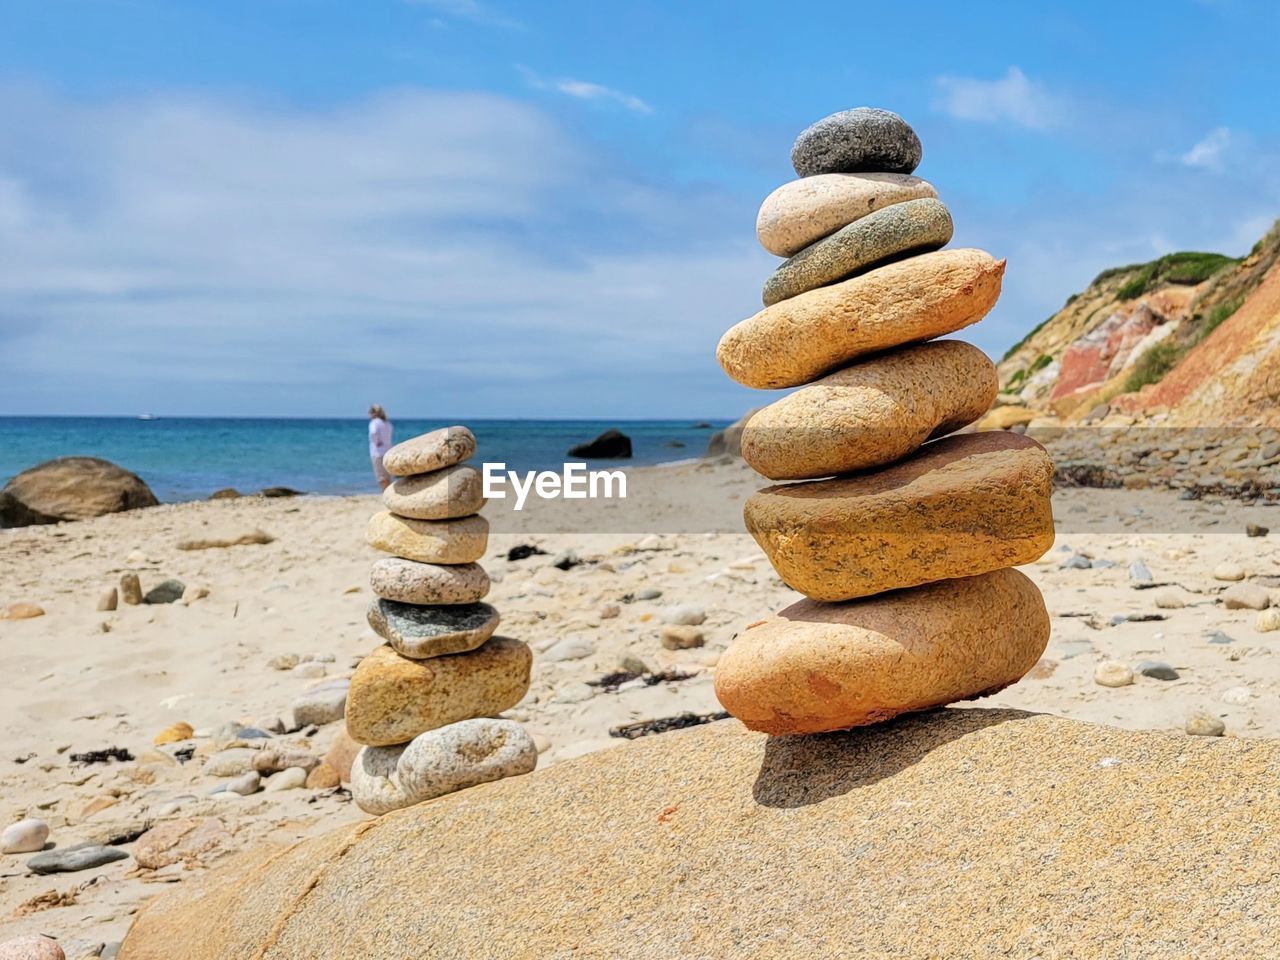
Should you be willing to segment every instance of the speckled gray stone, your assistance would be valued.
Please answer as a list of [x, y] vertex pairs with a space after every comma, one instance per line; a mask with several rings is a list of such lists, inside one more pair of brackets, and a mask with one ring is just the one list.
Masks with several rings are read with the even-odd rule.
[[398, 477], [383, 492], [383, 502], [391, 512], [400, 516], [428, 520], [440, 520], [466, 516], [477, 513], [484, 505], [482, 474], [470, 464], [456, 464], [429, 473]]
[[807, 128], [798, 136], [792, 148], [791, 157], [794, 168], [801, 177], [827, 173], [873, 171], [912, 173], [921, 161], [922, 145], [914, 130], [898, 114], [878, 108], [860, 107], [830, 115]]
[[387, 747], [363, 747], [352, 765], [351, 784], [353, 798], [365, 812], [378, 815], [476, 785], [530, 772], [537, 764], [537, 749], [530, 735], [518, 724], [510, 720], [481, 718], [461, 721], [420, 735], [406, 745]]
[[65, 848], [57, 849], [38, 854], [26, 862], [27, 868], [37, 874], [47, 874], [77, 871], [96, 868], [118, 860], [128, 859], [129, 854], [121, 848], [94, 843], [87, 843]]
[[937, 199], [923, 198], [890, 205], [855, 221], [804, 249], [781, 265], [764, 285], [763, 303], [768, 306], [807, 291], [845, 279], [887, 260], [911, 252], [922, 252], [938, 249], [950, 241], [953, 231], [952, 219], [945, 205]]
[[390, 557], [378, 560], [370, 568], [370, 586], [375, 595], [388, 600], [417, 604], [470, 604], [482, 600], [490, 591], [490, 579], [484, 569], [476, 563], [449, 565], [423, 563], [399, 558]]
[[493, 634], [500, 621], [498, 611], [487, 603], [451, 605], [416, 605], [376, 598], [369, 606], [367, 617], [370, 626], [401, 655], [413, 659], [421, 659], [466, 652], [479, 647]]

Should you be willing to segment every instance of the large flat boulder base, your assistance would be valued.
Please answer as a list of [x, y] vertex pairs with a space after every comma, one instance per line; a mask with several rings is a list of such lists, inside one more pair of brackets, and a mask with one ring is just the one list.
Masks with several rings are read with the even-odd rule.
[[1132, 732], [1009, 710], [948, 708], [849, 732], [786, 739], [751, 733], [733, 720], [649, 738], [523, 776], [473, 788], [233, 864], [160, 897], [142, 911], [124, 942], [119, 960], [312, 960], [317, 957], [410, 960], [429, 958], [929, 958], [1271, 958], [1280, 928], [1280, 742]]

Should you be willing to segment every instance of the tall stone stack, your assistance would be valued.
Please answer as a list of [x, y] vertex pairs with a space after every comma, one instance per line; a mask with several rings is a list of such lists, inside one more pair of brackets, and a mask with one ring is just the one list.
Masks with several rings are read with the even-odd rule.
[[931, 184], [912, 175], [922, 156], [919, 138], [903, 119], [885, 110], [860, 108], [830, 115], [799, 134], [791, 154], [798, 178], [765, 199], [756, 227], [763, 246], [786, 259], [764, 286], [765, 309], [727, 331], [718, 348], [718, 361], [734, 380], [753, 388], [801, 388], [754, 414], [742, 431], [742, 454], [752, 468], [779, 484], [757, 492], [745, 504], [745, 523], [785, 582], [808, 598], [746, 629], [718, 662], [715, 691], [726, 709], [753, 729], [779, 734], [814, 733], [874, 723], [900, 714], [987, 695], [1017, 681], [1035, 664], [1047, 645], [1050, 623], [1038, 588], [1013, 567], [1039, 558], [1055, 539], [1050, 500], [1053, 466], [1044, 448], [1029, 438], [1006, 432], [952, 434], [987, 412], [998, 390], [994, 365], [979, 349], [958, 340], [934, 340], [979, 321], [998, 300], [1004, 263], [977, 249], [942, 249], [952, 236], [952, 220]]
[[476, 450], [475, 436], [465, 427], [455, 425], [395, 445], [384, 457], [384, 466], [395, 479], [383, 493], [387, 510], [372, 516], [367, 533], [368, 544], [391, 555], [374, 563], [369, 580], [375, 597], [368, 608], [369, 625], [386, 642], [360, 662], [352, 679], [346, 707], [347, 732], [364, 746], [351, 767], [353, 799], [368, 813], [381, 814], [480, 783], [532, 771], [538, 756], [533, 740], [519, 724], [495, 717], [520, 701], [529, 689], [532, 653], [524, 642], [495, 635], [500, 614], [484, 601], [490, 581], [479, 563], [488, 545], [488, 522], [477, 514], [484, 504], [481, 472], [465, 462]]

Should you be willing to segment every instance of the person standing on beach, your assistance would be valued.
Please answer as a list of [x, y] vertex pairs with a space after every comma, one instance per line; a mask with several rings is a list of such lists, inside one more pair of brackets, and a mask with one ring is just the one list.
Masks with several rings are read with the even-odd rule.
[[383, 457], [392, 445], [392, 426], [383, 407], [376, 404], [368, 409], [369, 423], [369, 450], [374, 474], [382, 489], [387, 489], [392, 479], [383, 465]]

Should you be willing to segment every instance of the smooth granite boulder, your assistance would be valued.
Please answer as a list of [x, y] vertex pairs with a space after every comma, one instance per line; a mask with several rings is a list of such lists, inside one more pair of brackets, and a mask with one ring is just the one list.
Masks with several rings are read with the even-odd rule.
[[386, 510], [371, 516], [367, 529], [367, 542], [372, 547], [405, 559], [434, 564], [468, 564], [479, 560], [487, 549], [489, 526], [486, 519], [479, 515], [447, 520], [418, 520], [396, 516]]
[[756, 227], [758, 239], [764, 248], [775, 255], [789, 257], [845, 226], [890, 205], [921, 198], [937, 198], [937, 192], [933, 185], [919, 177], [889, 173], [858, 173], [854, 174], [826, 174], [792, 181], [774, 190], [766, 199], [759, 210]]
[[481, 472], [467, 464], [456, 464], [430, 473], [398, 477], [383, 491], [383, 502], [392, 513], [404, 517], [427, 520], [440, 520], [467, 516], [477, 513], [485, 504]]
[[537, 765], [537, 748], [531, 736], [516, 722], [501, 719], [477, 718], [455, 723], [421, 734], [406, 745], [387, 747], [365, 746], [356, 757], [351, 770], [352, 799], [367, 813], [378, 815], [484, 783], [531, 772]]
[[409, 476], [428, 473], [448, 467], [466, 460], [474, 454], [477, 444], [473, 434], [466, 426], [449, 426], [415, 437], [394, 446], [384, 455], [383, 466], [392, 476]]
[[805, 386], [756, 413], [742, 430], [742, 457], [760, 474], [774, 480], [818, 478], [883, 466], [907, 456], [927, 440], [950, 433], [978, 419], [990, 408], [998, 389], [995, 366], [980, 349], [959, 341], [936, 341], [874, 356]]
[[925, 198], [895, 204], [861, 218], [807, 247], [781, 265], [765, 284], [762, 299], [767, 306], [808, 291], [845, 279], [879, 264], [905, 255], [939, 249], [951, 240], [954, 224], [945, 205], [937, 199]]
[[376, 599], [368, 607], [367, 620], [373, 630], [404, 657], [423, 659], [473, 650], [491, 637], [501, 620], [498, 611], [487, 603], [428, 606]]
[[158, 501], [146, 483], [135, 474], [103, 459], [93, 457], [73, 456], [47, 461], [17, 474], [0, 490], [0, 528], [47, 524], [87, 519], [111, 513], [156, 506]]
[[352, 678], [345, 713], [347, 733], [356, 741], [365, 745], [386, 746], [405, 743], [426, 731], [474, 717], [492, 716], [512, 707], [523, 698], [529, 689], [532, 654], [526, 643], [497, 635], [469, 653], [413, 661], [399, 655], [389, 646], [380, 646], [361, 661]]
[[1262, 960], [1271, 956], [1280, 904], [1280, 803], [1275, 802], [1280, 743], [1266, 738], [1197, 738], [1123, 729], [1006, 709], [947, 708], [841, 733], [771, 738], [729, 720], [657, 735], [355, 824], [287, 846], [256, 843], [236, 863], [167, 887], [136, 916], [117, 960], [311, 960], [341, 956], [366, 960], [536, 960], [576, 957], [658, 960], [682, 958], [1042, 958], [1177, 960]]
[[1032, 439], [1005, 431], [955, 435], [927, 444], [909, 458], [877, 472], [834, 479], [770, 487], [751, 495], [744, 508], [745, 523], [784, 582], [810, 598], [831, 601], [846, 600], [943, 579], [968, 576], [1035, 561], [1053, 545], [1054, 529], [1050, 499], [1054, 467], [1044, 448]]
[[919, 165], [922, 155], [922, 144], [914, 130], [896, 113], [879, 108], [860, 107], [833, 114], [818, 121], [801, 132], [792, 146], [791, 158], [794, 169], [800, 177], [843, 172], [878, 171], [909, 174]]
[[429, 564], [395, 557], [378, 559], [371, 567], [369, 584], [376, 595], [388, 600], [419, 604], [469, 604], [482, 600], [489, 592], [490, 580], [484, 569], [476, 563], [448, 565]]
[[1038, 588], [1018, 570], [1004, 569], [977, 576], [943, 581], [836, 605], [805, 599], [744, 630], [721, 657], [715, 673], [715, 693], [725, 709], [752, 729], [774, 734], [809, 734], [880, 722], [900, 714], [991, 694], [1017, 681], [1035, 665], [1047, 646], [1051, 624]]
[[951, 333], [980, 320], [998, 300], [1005, 263], [978, 249], [953, 249], [927, 253], [875, 269], [845, 281], [803, 293], [767, 308], [725, 332], [716, 351], [721, 366], [737, 382], [756, 389], [799, 386], [865, 355]]

